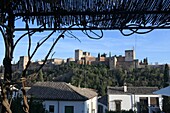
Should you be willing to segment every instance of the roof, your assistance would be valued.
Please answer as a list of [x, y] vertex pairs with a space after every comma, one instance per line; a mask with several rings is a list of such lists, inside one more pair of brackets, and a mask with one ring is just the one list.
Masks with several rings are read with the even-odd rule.
[[[56, 29], [65, 28], [61, 26], [66, 26], [76, 24], [83, 26], [88, 24], [85, 23], [90, 23], [90, 27], [94, 29], [100, 28], [107, 29], [118, 29], [122, 28], [135, 27], [139, 28], [144, 27], [157, 27], [165, 27], [169, 25], [168, 22], [170, 21], [169, 16], [170, 16], [169, 11], [170, 0], [12, 0], [8, 1], [12, 4], [9, 4], [7, 0], [0, 0], [0, 14], [4, 14], [8, 13], [9, 8], [13, 9], [13, 13], [16, 18], [23, 17], [24, 19], [27, 18], [30, 23], [37, 23], [37, 25], [44, 25], [45, 22], [49, 28], [54, 27]], [[129, 25], [128, 23], [134, 23]], [[137, 30], [132, 30], [135, 32]]]
[[170, 98], [170, 86], [169, 86], [162, 88], [152, 93], [155, 94], [166, 96], [169, 96]]
[[63, 100], [68, 101], [66, 100], [79, 101], [84, 101], [94, 97], [98, 95], [97, 94], [94, 90], [86, 88], [79, 88], [74, 86], [70, 84], [68, 84], [64, 82], [38, 82], [36, 83], [32, 86], [30, 90], [28, 90], [28, 95], [32, 95], [34, 98], [52, 100]]
[[156, 87], [127, 87], [127, 92], [124, 92], [124, 87], [108, 87], [107, 89], [107, 93], [110, 94], [127, 94], [131, 93], [140, 95], [145, 94], [153, 94], [153, 92], [158, 90], [158, 88]]
[[125, 52], [130, 52], [135, 50], [125, 50]]

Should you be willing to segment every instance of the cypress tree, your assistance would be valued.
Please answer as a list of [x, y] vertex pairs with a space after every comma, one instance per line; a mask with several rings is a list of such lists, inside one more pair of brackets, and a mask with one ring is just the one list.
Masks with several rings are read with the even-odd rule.
[[163, 86], [165, 87], [169, 85], [168, 83], [169, 81], [169, 68], [168, 64], [165, 64], [164, 73], [164, 85]]
[[[166, 96], [163, 96], [163, 111], [166, 113], [168, 113], [170, 110], [170, 97]], [[166, 87], [170, 84], [168, 84], [169, 80], [169, 69], [168, 64], [166, 64], [164, 70], [164, 85], [162, 86]]]

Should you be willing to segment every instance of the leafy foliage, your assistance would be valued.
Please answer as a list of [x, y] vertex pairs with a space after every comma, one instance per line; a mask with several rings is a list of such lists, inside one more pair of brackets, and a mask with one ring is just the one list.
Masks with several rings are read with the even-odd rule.
[[165, 65], [164, 74], [164, 87], [168, 86], [169, 84], [168, 85], [169, 77], [169, 68], [168, 64]]
[[[30, 109], [29, 113], [47, 113], [43, 107], [42, 103], [38, 101], [36, 101], [31, 98], [29, 102]], [[23, 104], [22, 106], [23, 100], [22, 102], [22, 97], [17, 97], [13, 99], [12, 102], [11, 111], [12, 109], [13, 113], [25, 113], [23, 110], [23, 106], [22, 108]]]
[[22, 98], [20, 97], [16, 97], [18, 98], [14, 98], [12, 101], [12, 103], [11, 110], [15, 113], [24, 113], [22, 106], [21, 102], [22, 104]]
[[170, 97], [166, 96], [163, 96], [163, 111], [166, 113], [168, 113], [170, 110]]
[[[170, 110], [170, 97], [166, 96], [163, 96], [163, 111], [166, 113], [168, 113]], [[165, 65], [164, 74], [164, 82], [163, 86], [166, 87], [170, 84], [168, 84], [169, 80], [169, 68], [167, 64]]]
[[44, 79], [42, 70], [40, 70], [38, 74], [38, 76], [37, 79], [38, 77], [37, 81], [44, 82]]
[[[105, 95], [106, 93], [107, 86], [121, 86], [125, 83], [127, 83], [129, 87], [130, 86], [152, 86], [163, 87], [164, 81], [164, 69], [162, 68], [154, 68], [148, 67], [136, 69], [132, 68], [126, 69], [119, 68], [112, 70], [110, 70], [107, 66], [103, 64], [93, 65], [83, 65], [72, 62], [68, 63], [67, 63], [60, 65], [55, 66], [55, 68], [51, 70], [45, 71], [42, 70], [41, 75], [43, 75], [44, 82], [45, 81], [61, 81], [65, 82], [70, 83], [78, 87], [84, 87], [96, 89], [98, 91], [99, 95]], [[39, 79], [41, 78], [33, 78], [37, 81], [41, 80]]]

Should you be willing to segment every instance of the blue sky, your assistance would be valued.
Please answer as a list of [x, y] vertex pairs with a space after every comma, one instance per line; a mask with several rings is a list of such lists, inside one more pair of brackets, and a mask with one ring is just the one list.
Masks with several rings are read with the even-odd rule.
[[[54, 58], [63, 58], [65, 59], [70, 57], [74, 57], [74, 50], [77, 49], [82, 49], [80, 50], [91, 52], [92, 56], [97, 56], [98, 53], [105, 53], [109, 54], [110, 51], [113, 55], [124, 55], [124, 51], [132, 48], [135, 47], [136, 53], [136, 58], [140, 60], [147, 57], [150, 64], [154, 64], [156, 62], [160, 63], [158, 64], [170, 63], [170, 34], [170, 30], [155, 30], [149, 33], [142, 35], [134, 34], [130, 36], [124, 36], [117, 30], [111, 30], [109, 31], [104, 31], [104, 35], [102, 39], [98, 40], [91, 39], [89, 38], [85, 35], [80, 32], [82, 31], [74, 31], [72, 32], [81, 42], [73, 38], [65, 37], [64, 39], [60, 39], [53, 51], [55, 53], [53, 57]], [[28, 42], [27, 37], [23, 38], [17, 46], [14, 52], [14, 57], [13, 62], [17, 62], [19, 58], [19, 56], [26, 56], [27, 54], [27, 48]], [[33, 59], [34, 61], [43, 59], [54, 38], [59, 34], [55, 33], [46, 44], [45, 43], [42, 47], [34, 57]], [[43, 33], [37, 33], [33, 35], [32, 50], [36, 45], [36, 41], [39, 41], [43, 37], [50, 33], [51, 32], [47, 32]], [[4, 43], [1, 35], [0, 34], [1, 39], [0, 40], [0, 47], [1, 51], [0, 56], [0, 63], [1, 65], [4, 57]], [[23, 32], [15, 32], [15, 36], [14, 40], [18, 39], [17, 38], [23, 34]]]

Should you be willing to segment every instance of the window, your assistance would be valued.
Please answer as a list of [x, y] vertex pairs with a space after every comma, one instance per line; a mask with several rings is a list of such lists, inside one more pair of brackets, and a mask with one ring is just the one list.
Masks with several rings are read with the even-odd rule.
[[128, 53], [128, 57], [132, 56], [130, 55], [132, 54]]
[[115, 103], [116, 111], [121, 111], [121, 100], [115, 100]]
[[159, 98], [157, 97], [151, 97], [150, 100], [150, 105], [154, 107], [157, 106], [158, 108], [159, 104]]
[[72, 106], [65, 106], [65, 113], [74, 113], [74, 107]]
[[54, 113], [54, 105], [49, 105], [49, 111], [50, 113]]
[[148, 113], [148, 97], [140, 97], [139, 100], [140, 100], [140, 104], [139, 113]]
[[95, 109], [92, 109], [92, 113], [95, 113]]

